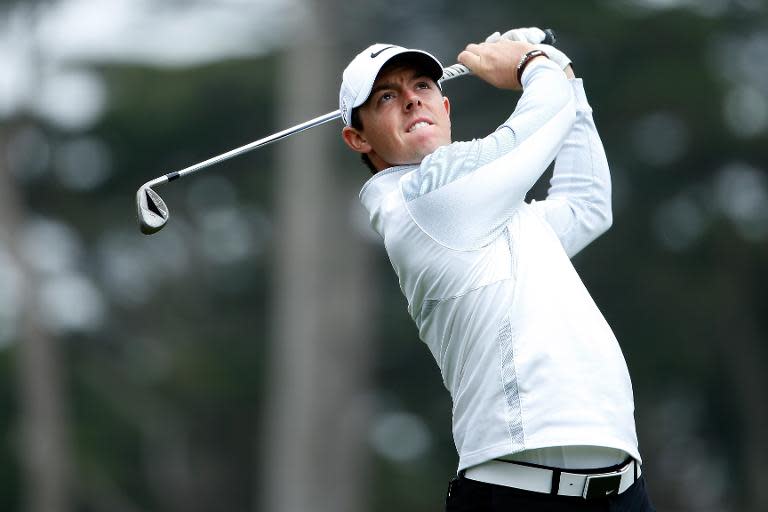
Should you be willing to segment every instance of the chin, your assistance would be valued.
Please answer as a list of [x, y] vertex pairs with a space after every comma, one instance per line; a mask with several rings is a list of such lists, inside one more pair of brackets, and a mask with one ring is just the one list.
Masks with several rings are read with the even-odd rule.
[[447, 145], [445, 144], [433, 143], [423, 147], [422, 151], [420, 153], [421, 156], [420, 161], [427, 156], [428, 156], [444, 145]]

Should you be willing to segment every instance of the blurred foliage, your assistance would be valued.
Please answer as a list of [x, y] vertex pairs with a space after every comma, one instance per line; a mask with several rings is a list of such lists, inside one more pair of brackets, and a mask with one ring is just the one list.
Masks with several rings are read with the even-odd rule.
[[[111, 509], [109, 503], [129, 504], [139, 510], [247, 510], [254, 501], [253, 490], [261, 468], [257, 449], [270, 338], [272, 212], [275, 168], [270, 148], [228, 162], [206, 176], [161, 190], [173, 213], [166, 230], [148, 239], [139, 234], [134, 218], [134, 192], [140, 184], [301, 121], [274, 119], [278, 53], [263, 58], [234, 60], [187, 69], [161, 69], [113, 63], [95, 68], [106, 84], [110, 103], [99, 123], [82, 133], [71, 133], [24, 114], [8, 121], [4, 129], [9, 140], [31, 126], [42, 132], [54, 156], [42, 177], [18, 180], [30, 218], [49, 218], [71, 228], [83, 250], [76, 267], [102, 290], [107, 312], [98, 328], [62, 332], [78, 480], [78, 511]], [[633, 378], [640, 442], [652, 495], [660, 510], [759, 510], [761, 491], [757, 490], [753, 450], [764, 448], [768, 315], [765, 295], [768, 218], [739, 216], [728, 210], [766, 181], [768, 150], [765, 128], [751, 136], [736, 135], [723, 120], [725, 96], [744, 79], [717, 56], [728, 42], [767, 37], [766, 7], [759, 2], [725, 1], [723, 10], [707, 16], [695, 7], [651, 10], [631, 1], [476, 2], [394, 1], [359, 2], [344, 8], [340, 49], [345, 60], [374, 40], [432, 48], [447, 65], [467, 42], [513, 26], [554, 26], [585, 85], [613, 169], [615, 205], [614, 228], [575, 259], [577, 268], [620, 341]], [[371, 276], [371, 292], [378, 295], [374, 420], [386, 412], [405, 411], [422, 419], [430, 435], [427, 451], [402, 462], [377, 451], [371, 486], [371, 510], [438, 511], [456, 460], [450, 429], [451, 404], [429, 353], [419, 341], [385, 254], [380, 248]], [[479, 137], [495, 128], [513, 108], [515, 97], [468, 78], [445, 86], [452, 101], [456, 139]], [[0, 504], [3, 511], [19, 509], [14, 339], [0, 353]], [[87, 134], [108, 146], [112, 164], [108, 180], [89, 191], [66, 188], [52, 174], [57, 146]], [[236, 210], [249, 229], [235, 241], [222, 236], [223, 220]], [[339, 171], [367, 180], [367, 171], [338, 144]], [[702, 481], [714, 490], [698, 502], [690, 498]], [[110, 273], [129, 264], [128, 280], [111, 281]], [[208, 205], [224, 217], [201, 216], [199, 204]], [[546, 191], [546, 175], [531, 194], [539, 198]], [[194, 490], [186, 503], [175, 501], [181, 490]], [[729, 186], [745, 176], [747, 186], [729, 192]]]

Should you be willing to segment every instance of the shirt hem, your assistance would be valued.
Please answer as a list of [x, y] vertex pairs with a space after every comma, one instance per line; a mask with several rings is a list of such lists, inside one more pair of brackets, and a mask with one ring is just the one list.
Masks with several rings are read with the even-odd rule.
[[596, 446], [622, 450], [627, 453], [633, 458], [642, 464], [642, 459], [639, 453], [637, 446], [615, 438], [610, 438], [600, 437], [599, 439], [587, 437], [582, 438], [570, 438], [566, 441], [536, 442], [526, 442], [525, 446], [512, 448], [508, 441], [500, 444], [474, 451], [468, 454], [460, 455], [460, 458], [457, 471], [461, 471], [468, 468], [499, 457], [513, 454], [527, 450], [560, 446], [574, 446], [579, 445]]

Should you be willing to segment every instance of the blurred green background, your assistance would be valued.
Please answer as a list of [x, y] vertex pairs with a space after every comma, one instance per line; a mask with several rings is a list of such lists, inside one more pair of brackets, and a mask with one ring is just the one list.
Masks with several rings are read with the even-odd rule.
[[[439, 511], [457, 460], [450, 433], [451, 402], [428, 350], [420, 343], [382, 246], [371, 232], [356, 195], [369, 173], [339, 140], [340, 122], [324, 125], [158, 190], [173, 212], [166, 229], [150, 238], [140, 234], [135, 219], [135, 192], [141, 183], [337, 108], [340, 73], [348, 60], [372, 42], [390, 42], [429, 49], [448, 65], [466, 44], [517, 26], [553, 27], [584, 81], [613, 171], [614, 228], [575, 258], [576, 267], [620, 340], [633, 380], [640, 447], [653, 500], [662, 511], [768, 511], [768, 399], [768, 302], [764, 293], [768, 282], [768, 6], [761, 0], [406, 1], [218, 0], [0, 1], [0, 510], [39, 512], [114, 511]], [[456, 140], [484, 136], [509, 116], [517, 97], [466, 77], [446, 84]], [[531, 196], [546, 192], [546, 174]]]

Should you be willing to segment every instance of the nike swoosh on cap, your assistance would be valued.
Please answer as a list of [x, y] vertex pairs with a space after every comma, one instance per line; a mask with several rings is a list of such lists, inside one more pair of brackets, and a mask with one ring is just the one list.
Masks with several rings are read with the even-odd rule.
[[386, 50], [392, 48], [394, 48], [394, 46], [388, 46], [376, 52], [372, 52], [370, 56], [372, 57], [370, 58], [375, 58], [380, 54]]

